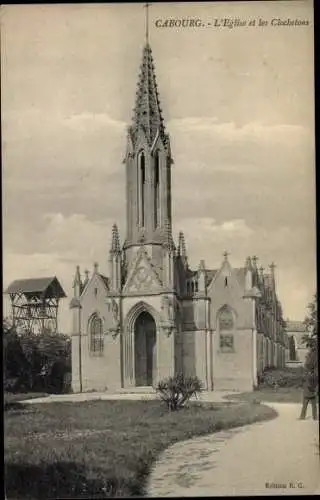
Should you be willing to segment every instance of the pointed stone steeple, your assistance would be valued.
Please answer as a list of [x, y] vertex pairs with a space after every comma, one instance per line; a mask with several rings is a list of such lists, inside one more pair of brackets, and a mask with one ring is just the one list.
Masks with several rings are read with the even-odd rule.
[[248, 269], [252, 270], [252, 261], [250, 256], [246, 258], [245, 264], [245, 268]]
[[[168, 218], [171, 226], [172, 214], [171, 164], [173, 164], [169, 137], [165, 130], [155, 72], [154, 62], [151, 48], [147, 36], [143, 51], [132, 122], [128, 129], [127, 148], [124, 162], [126, 166], [126, 196], [127, 204], [126, 209], [127, 229], [123, 248], [125, 264], [130, 266], [135, 254], [132, 247], [145, 246], [152, 257], [156, 266], [161, 267], [164, 255], [168, 247], [167, 220]], [[146, 6], [146, 20], [148, 24], [148, 11]]]
[[80, 272], [80, 267], [78, 264], [76, 267], [76, 270], [73, 282], [74, 296], [75, 297], [80, 297], [82, 289], [82, 284]]
[[119, 233], [117, 225], [114, 223], [112, 228], [112, 232], [111, 245], [109, 253], [109, 269], [111, 288], [114, 292], [119, 292], [121, 285], [121, 250]]
[[206, 276], [205, 261], [203, 260], [201, 260], [199, 265], [198, 272], [198, 292], [200, 293], [204, 293], [206, 289]]
[[245, 270], [246, 282], [245, 286], [246, 290], [251, 290], [254, 285], [253, 280], [252, 266], [252, 262], [250, 257], [247, 257], [247, 258], [245, 262]]
[[83, 289], [86, 286], [89, 281], [89, 272], [87, 269], [83, 272], [85, 273], [85, 278], [83, 284]]
[[138, 134], [140, 128], [142, 128], [146, 136], [149, 146], [152, 145], [158, 132], [165, 144], [167, 142], [160, 103], [159, 94], [156, 81], [154, 64], [151, 47], [147, 41], [144, 47], [137, 89], [135, 106], [133, 112], [133, 121], [129, 131], [133, 144], [136, 142]]
[[271, 282], [273, 290], [274, 292], [275, 290], [275, 268], [276, 266], [273, 261], [269, 266], [270, 270], [270, 274]]

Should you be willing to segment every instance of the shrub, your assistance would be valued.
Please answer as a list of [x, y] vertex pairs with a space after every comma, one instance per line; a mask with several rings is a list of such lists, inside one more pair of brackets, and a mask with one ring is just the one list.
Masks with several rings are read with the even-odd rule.
[[300, 388], [303, 384], [304, 372], [303, 368], [289, 368], [278, 369], [266, 369], [263, 373], [258, 376], [258, 388], [271, 388], [275, 389], [279, 387], [291, 387]]
[[162, 401], [164, 401], [170, 411], [175, 411], [183, 407], [186, 402], [190, 400], [193, 395], [197, 396], [202, 390], [202, 383], [198, 377], [192, 376], [187, 377], [182, 374], [179, 374], [173, 377], [170, 377], [159, 382], [156, 389], [159, 394]]

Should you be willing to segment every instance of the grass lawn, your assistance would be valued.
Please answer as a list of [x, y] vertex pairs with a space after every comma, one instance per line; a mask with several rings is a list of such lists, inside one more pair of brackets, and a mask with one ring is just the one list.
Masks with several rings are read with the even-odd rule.
[[251, 392], [247, 392], [231, 395], [226, 396], [226, 399], [240, 400], [250, 402], [258, 401], [265, 402], [271, 402], [302, 403], [302, 389], [293, 387], [284, 388], [280, 388], [275, 389], [269, 388], [262, 388]]
[[105, 498], [111, 496], [143, 496], [146, 479], [153, 461], [164, 449], [175, 442], [196, 436], [258, 421], [271, 419], [278, 415], [270, 408], [262, 405], [244, 402], [207, 404], [193, 403], [187, 408], [171, 413], [158, 401], [96, 400], [78, 403], [69, 402], [23, 405], [19, 409], [5, 411], [5, 471], [7, 499], [92, 498]]

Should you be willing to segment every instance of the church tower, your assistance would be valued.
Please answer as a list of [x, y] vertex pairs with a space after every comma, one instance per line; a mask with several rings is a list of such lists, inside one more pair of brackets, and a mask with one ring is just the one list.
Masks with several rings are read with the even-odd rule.
[[128, 128], [127, 149], [124, 161], [126, 168], [126, 211], [127, 227], [126, 238], [123, 248], [127, 265], [132, 260], [136, 249], [143, 245], [153, 261], [161, 267], [163, 266], [164, 251], [168, 243], [168, 228], [171, 234], [172, 213], [171, 206], [171, 170], [172, 160], [169, 137], [165, 130], [155, 74], [155, 68], [150, 45], [147, 36], [143, 52], [133, 117], [131, 126]]

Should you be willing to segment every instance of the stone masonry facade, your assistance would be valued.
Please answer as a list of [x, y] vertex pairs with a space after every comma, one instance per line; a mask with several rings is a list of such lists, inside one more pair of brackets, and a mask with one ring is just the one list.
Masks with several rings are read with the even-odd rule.
[[82, 276], [77, 266], [74, 281], [74, 296], [70, 305], [72, 316], [72, 383], [74, 391], [111, 390], [141, 386], [155, 386], [158, 381], [178, 373], [199, 376], [206, 390], [252, 390], [257, 383], [258, 374], [266, 367], [282, 367], [285, 363], [286, 337], [281, 305], [277, 295], [273, 264], [267, 272], [257, 266], [257, 257], [248, 257], [242, 268], [233, 268], [226, 252], [218, 269], [209, 269], [202, 259], [196, 271], [190, 268], [184, 234], [180, 231], [176, 245], [172, 233], [172, 212], [171, 169], [173, 162], [169, 136], [166, 132], [162, 115], [151, 47], [147, 42], [143, 50], [133, 121], [128, 130], [127, 147], [124, 161], [126, 172], [126, 234], [122, 245], [117, 225], [113, 225], [111, 247], [109, 253], [109, 276], [102, 275], [96, 263], [91, 276], [87, 270]]

